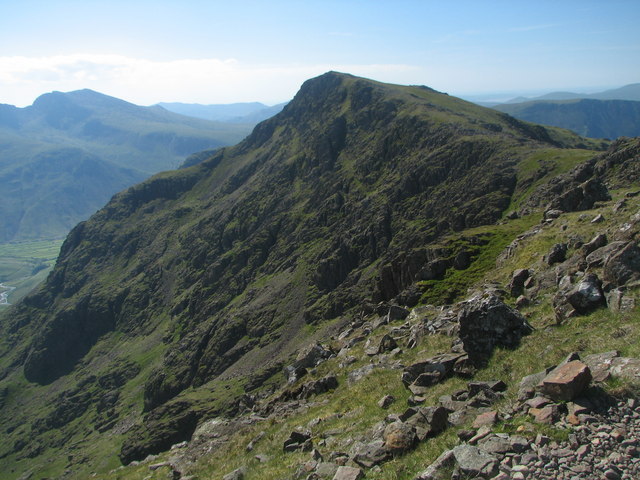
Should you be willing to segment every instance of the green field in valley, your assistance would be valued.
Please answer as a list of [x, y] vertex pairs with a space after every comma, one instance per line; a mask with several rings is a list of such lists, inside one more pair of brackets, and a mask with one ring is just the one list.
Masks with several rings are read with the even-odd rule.
[[8, 304], [14, 303], [28, 293], [40, 282], [45, 279], [54, 264], [63, 241], [62, 239], [54, 239], [0, 244], [0, 293], [6, 293], [8, 298], [0, 297], [0, 308]]

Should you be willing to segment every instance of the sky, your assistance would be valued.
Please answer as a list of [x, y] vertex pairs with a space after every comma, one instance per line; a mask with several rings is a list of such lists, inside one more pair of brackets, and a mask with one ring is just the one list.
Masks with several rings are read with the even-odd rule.
[[306, 79], [334, 70], [392, 83], [425, 85], [464, 98], [493, 99], [561, 90], [591, 92], [640, 82], [640, 0], [511, 0], [507, 1], [409, 0], [278, 0], [260, 1], [238, 0], [125, 0], [0, 0], [0, 102], [25, 107], [43, 93], [88, 88], [141, 105], [169, 102], [212, 104], [257, 101], [271, 105], [291, 99]]

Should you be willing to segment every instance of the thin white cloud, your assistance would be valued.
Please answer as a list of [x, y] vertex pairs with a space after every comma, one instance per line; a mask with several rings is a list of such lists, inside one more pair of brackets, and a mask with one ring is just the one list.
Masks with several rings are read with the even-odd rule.
[[28, 105], [40, 94], [54, 90], [66, 91], [89, 88], [140, 104], [150, 104], [162, 101], [176, 101], [206, 103], [226, 103], [238, 101], [261, 101], [274, 103], [291, 98], [304, 80], [333, 69], [387, 81], [402, 82], [405, 76], [421, 69], [415, 66], [398, 64], [337, 65], [329, 64], [248, 65], [234, 59], [185, 59], [170, 61], [155, 61], [118, 55], [75, 54], [47, 57], [0, 57], [0, 102]]

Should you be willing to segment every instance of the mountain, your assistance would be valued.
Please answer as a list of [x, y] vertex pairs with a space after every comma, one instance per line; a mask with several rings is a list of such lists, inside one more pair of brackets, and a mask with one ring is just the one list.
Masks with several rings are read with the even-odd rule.
[[614, 139], [623, 136], [640, 136], [640, 101], [579, 99], [577, 100], [555, 101], [537, 101], [497, 105], [494, 108], [522, 120], [569, 129], [585, 137]]
[[229, 104], [214, 104], [208, 105], [180, 103], [161, 103], [157, 105], [169, 111], [198, 118], [215, 121], [237, 123], [248, 123], [255, 124], [267, 119], [280, 112], [287, 102], [272, 106], [268, 106], [258, 102], [237, 103]]
[[178, 115], [157, 107], [142, 107], [89, 90], [81, 90], [67, 93], [55, 92], [40, 96], [31, 107], [19, 108], [9, 105], [0, 105], [0, 180], [3, 186], [0, 196], [0, 214], [4, 219], [0, 233], [0, 242], [63, 237], [78, 222], [85, 219], [103, 205], [115, 193], [159, 171], [178, 167], [190, 153], [235, 143], [248, 134], [252, 125], [235, 125], [206, 121]]
[[571, 100], [582, 99], [607, 100], [617, 100], [640, 101], [640, 83], [636, 83], [621, 87], [591, 94], [583, 94], [571, 92], [553, 92], [537, 97], [528, 98], [526, 97], [518, 97], [505, 102], [506, 104], [517, 103], [521, 103], [531, 101]]
[[[454, 368], [462, 375], [501, 375], [514, 396], [519, 378], [560, 360], [577, 343], [576, 330], [587, 332], [582, 349], [637, 345], [633, 317], [597, 336], [600, 316], [568, 328], [565, 344], [548, 320], [557, 277], [566, 273], [565, 286], [585, 276], [581, 258], [562, 265], [559, 256], [577, 251], [577, 235], [592, 234], [600, 225], [589, 221], [602, 208], [604, 221], [625, 221], [637, 211], [638, 195], [614, 211], [607, 185], [619, 196], [637, 187], [639, 139], [610, 143], [583, 138], [565, 130], [531, 124], [424, 87], [403, 87], [331, 72], [305, 82], [293, 100], [236, 146], [220, 149], [192, 166], [157, 175], [114, 196], [107, 205], [68, 234], [55, 267], [43, 285], [6, 313], [0, 323], [0, 455], [8, 479], [30, 474], [59, 478], [136, 478], [152, 475], [219, 477], [247, 463], [247, 478], [288, 478], [304, 471], [312, 441], [337, 465], [353, 458], [372, 430], [388, 432], [377, 400], [391, 390], [398, 401], [392, 413], [461, 389], [467, 383], [460, 376], [426, 389]], [[534, 274], [528, 284], [532, 330], [525, 318], [500, 299], [500, 287], [452, 307], [485, 282], [506, 282], [513, 270], [528, 267]], [[411, 478], [436, 451], [457, 437], [454, 428], [410, 454], [380, 467], [386, 477]], [[403, 372], [404, 368], [444, 351], [447, 366]], [[458, 312], [468, 312], [469, 323], [454, 327]], [[425, 395], [410, 396], [400, 377]], [[526, 333], [522, 354], [511, 352]], [[553, 245], [573, 239], [569, 250]], [[417, 372], [423, 385], [406, 380]], [[407, 451], [416, 443], [413, 436], [404, 442]], [[556, 252], [543, 263], [541, 259], [553, 246]], [[623, 232], [637, 234], [637, 222]], [[291, 430], [312, 430], [313, 438]], [[374, 465], [390, 458], [385, 450]]]

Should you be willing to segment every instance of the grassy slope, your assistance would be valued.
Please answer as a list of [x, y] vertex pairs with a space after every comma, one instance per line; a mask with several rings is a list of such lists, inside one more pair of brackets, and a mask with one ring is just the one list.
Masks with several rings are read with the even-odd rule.
[[[331, 442], [318, 448], [324, 454], [333, 451], [347, 451], [354, 439], [390, 413], [404, 412], [409, 392], [402, 385], [399, 371], [381, 369], [352, 386], [346, 384], [346, 370], [337, 366], [343, 359], [335, 358], [320, 365], [312, 377], [305, 377], [303, 381], [337, 372], [340, 385], [335, 392], [312, 398], [317, 402], [306, 411], [285, 419], [264, 421], [240, 431], [223, 448], [201, 458], [189, 472], [199, 479], [216, 479], [241, 466], [249, 467], [247, 480], [284, 478], [310, 458], [308, 453], [282, 453], [282, 443], [291, 431], [316, 419], [322, 420], [311, 428], [315, 443], [327, 436]], [[524, 339], [516, 351], [498, 349], [485, 369], [478, 372], [475, 378], [479, 380], [503, 379], [509, 386], [507, 397], [498, 406], [505, 406], [514, 401], [519, 381], [523, 376], [540, 371], [543, 367], [556, 364], [571, 352], [577, 351], [584, 355], [617, 349], [625, 356], [640, 357], [640, 312], [638, 307], [627, 313], [615, 313], [602, 309], [557, 326], [551, 305], [553, 291], [543, 295], [541, 301], [523, 310], [536, 331]], [[512, 271], [517, 268], [527, 267], [542, 268], [541, 257], [552, 245], [565, 238], [569, 232], [589, 239], [597, 233], [621, 224], [640, 207], [637, 199], [621, 212], [613, 213], [610, 206], [626, 192], [616, 191], [612, 202], [590, 211], [567, 214], [522, 244], [515, 256], [499, 267], [486, 269], [478, 284], [488, 281], [506, 284]], [[457, 444], [456, 429], [452, 428], [435, 438], [422, 443], [412, 452], [387, 463], [372, 478], [388, 480], [411, 480], [445, 449]], [[167, 471], [150, 471], [147, 465], [168, 459], [172, 454], [164, 454], [149, 462], [116, 470], [96, 478], [127, 480], [160, 479]], [[438, 335], [426, 338], [417, 349], [407, 350], [397, 358], [406, 364], [449, 350], [450, 338]], [[515, 417], [495, 428], [512, 433], [517, 426], [524, 425], [524, 434], [532, 439], [539, 431], [558, 438], [566, 438], [566, 432], [549, 427], [532, 425], [526, 417]], [[464, 388], [466, 380], [452, 378], [432, 388], [427, 397], [426, 405], [436, 404], [439, 396]], [[397, 401], [386, 411], [379, 408], [376, 402], [385, 394], [395, 395]], [[360, 345], [349, 353], [361, 359], [347, 368], [351, 370], [368, 363]], [[262, 431], [266, 432], [253, 451], [247, 453], [245, 446]], [[607, 223], [592, 224], [582, 216], [592, 219], [598, 212], [606, 216]], [[628, 387], [614, 380], [609, 383], [609, 389], [615, 392]], [[270, 459], [262, 464], [254, 457], [260, 453]], [[517, 227], [507, 223], [495, 229], [502, 231]], [[637, 300], [640, 293], [636, 287], [630, 292]], [[372, 335], [379, 339], [383, 332], [377, 332]], [[398, 327], [403, 322], [397, 322], [389, 327]]]

